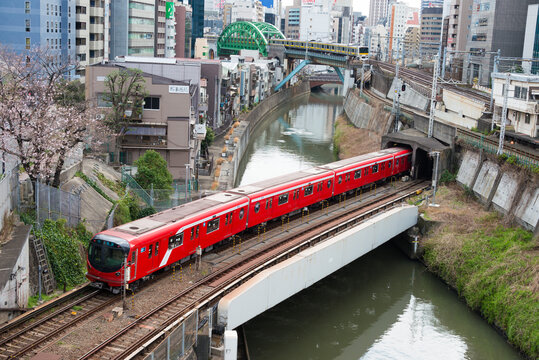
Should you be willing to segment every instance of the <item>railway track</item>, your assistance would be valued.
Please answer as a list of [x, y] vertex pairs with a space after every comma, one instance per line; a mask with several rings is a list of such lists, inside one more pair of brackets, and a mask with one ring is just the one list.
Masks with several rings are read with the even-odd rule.
[[390, 191], [382, 195], [375, 200], [353, 204], [349, 204], [345, 207], [338, 203], [336, 211], [332, 212], [332, 216], [319, 216], [317, 221], [312, 220], [300, 229], [290, 233], [281, 229], [276, 229], [280, 234], [275, 234], [270, 236], [280, 236], [279, 240], [273, 242], [235, 261], [225, 262], [225, 265], [132, 322], [127, 326], [86, 353], [79, 359], [100, 359], [115, 360], [131, 358], [159, 339], [193, 309], [214, 300], [219, 296], [225, 294], [261, 271], [278, 263], [310, 246], [352, 226], [381, 211], [400, 203], [405, 199], [428, 187], [430, 182], [415, 181], [404, 185], [396, 191]]
[[9, 359], [18, 359], [42, 347], [63, 334], [65, 330], [75, 325], [84, 319], [116, 301], [117, 297], [103, 291], [95, 289], [87, 285], [65, 297], [49, 303], [29, 313], [25, 316], [22, 316], [0, 328], [0, 360]]

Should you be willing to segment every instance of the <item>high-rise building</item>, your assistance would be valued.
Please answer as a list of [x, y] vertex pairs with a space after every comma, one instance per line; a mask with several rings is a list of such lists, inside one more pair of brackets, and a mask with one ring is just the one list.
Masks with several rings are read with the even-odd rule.
[[59, 63], [75, 59], [76, 49], [75, 41], [76, 25], [75, 2], [63, 0], [34, 0], [30, 1], [14, 0], [1, 0], [0, 5], [0, 31], [2, 35], [1, 43], [15, 51], [21, 53], [32, 48], [48, 48], [49, 54], [52, 58], [52, 62]]
[[[522, 58], [532, 59], [530, 58], [539, 59], [539, 7], [538, 3], [533, 5], [529, 5], [528, 8], [526, 26]], [[539, 62], [523, 62], [522, 66], [527, 73], [531, 72], [531, 73], [535, 74], [539, 74]]]
[[421, 4], [420, 9], [421, 13], [422, 13], [424, 9], [434, 7], [442, 7], [443, 9], [444, 4], [444, 0], [421, 0]]
[[435, 55], [438, 51], [441, 38], [443, 23], [443, 7], [427, 7], [429, 8], [424, 8], [421, 14], [420, 43], [420, 49], [423, 55]]
[[368, 21], [370, 26], [375, 26], [382, 20], [386, 19], [388, 14], [389, 6], [389, 0], [370, 0], [370, 5]]
[[405, 57], [413, 59], [419, 56], [420, 32], [420, 28], [417, 26], [411, 26], [407, 28], [404, 38], [404, 47]]
[[332, 40], [331, 21], [330, 12], [323, 5], [319, 5], [315, 3], [303, 3], [300, 9], [300, 24], [299, 39], [302, 40], [311, 41], [328, 42]]
[[[407, 26], [407, 23], [410, 18], [412, 14], [413, 10], [403, 3], [395, 3], [391, 5], [389, 13], [389, 52], [393, 58], [397, 56], [402, 52], [404, 44], [402, 40], [404, 38]], [[400, 39], [400, 46], [397, 48], [398, 39]]]
[[110, 30], [110, 48], [111, 58], [113, 59], [117, 56], [124, 56], [128, 55], [153, 57], [155, 55], [156, 41], [156, 14], [160, 13], [156, 11], [156, 0], [129, 0], [127, 1], [111, 1], [110, 6], [110, 21], [111, 25]]
[[472, 9], [472, 0], [453, 0], [450, 6], [449, 17], [448, 36], [447, 43], [450, 50], [464, 51], [466, 47], [466, 44], [470, 30], [470, 26]]
[[194, 51], [195, 39], [204, 37], [204, 8], [205, 0], [189, 0], [189, 5], [191, 5], [192, 11], [192, 32], [191, 51], [188, 57], [193, 57]]
[[76, 36], [75, 40], [76, 46], [76, 56], [79, 66], [76, 73], [81, 77], [81, 81], [84, 81], [85, 67], [102, 61], [109, 58], [109, 0], [97, 0], [93, 1], [87, 0], [78, 0], [75, 7], [76, 19]]
[[489, 2], [475, 3], [472, 10], [470, 35], [465, 50], [473, 52], [469, 62], [467, 57], [464, 63], [463, 80], [470, 82], [475, 79], [482, 85], [488, 85], [490, 81], [490, 73], [493, 68], [493, 56], [487, 52], [495, 52], [499, 49], [503, 57], [518, 57], [522, 56], [528, 11], [528, 5], [537, 4], [537, 0], [493, 0]]
[[264, 13], [261, 1], [255, 0], [227, 0], [224, 6], [223, 15], [223, 26], [225, 27], [230, 24], [237, 21], [243, 21], [264, 22]]
[[287, 39], [299, 39], [300, 23], [300, 6], [288, 6], [285, 10], [285, 26], [284, 33]]
[[182, 3], [177, 2], [175, 5], [175, 10], [174, 14], [175, 20], [175, 30], [176, 34], [175, 43], [175, 56], [181, 58], [190, 57], [191, 45], [192, 23], [192, 11], [190, 6]]
[[155, 18], [154, 41], [154, 57], [165, 57], [166, 27], [166, 0], [152, 0], [155, 4]]

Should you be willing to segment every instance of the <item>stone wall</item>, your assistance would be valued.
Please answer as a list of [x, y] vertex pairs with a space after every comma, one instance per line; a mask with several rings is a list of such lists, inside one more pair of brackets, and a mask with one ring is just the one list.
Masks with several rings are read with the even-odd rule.
[[392, 123], [392, 117], [390, 112], [384, 110], [384, 103], [374, 100], [367, 102], [361, 98], [357, 89], [349, 92], [344, 102], [344, 110], [348, 118], [356, 127], [373, 131], [381, 135], [387, 133]]

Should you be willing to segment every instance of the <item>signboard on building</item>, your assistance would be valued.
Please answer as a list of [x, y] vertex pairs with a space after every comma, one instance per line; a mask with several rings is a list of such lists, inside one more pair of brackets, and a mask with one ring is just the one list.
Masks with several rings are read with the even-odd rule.
[[187, 85], [169, 85], [169, 93], [186, 94], [190, 93], [189, 92], [189, 86]]
[[166, 19], [173, 19], [174, 15], [174, 3], [172, 2], [166, 2]]

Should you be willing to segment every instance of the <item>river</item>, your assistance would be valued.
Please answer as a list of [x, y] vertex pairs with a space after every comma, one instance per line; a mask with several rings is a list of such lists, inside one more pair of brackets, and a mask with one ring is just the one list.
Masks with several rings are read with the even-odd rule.
[[[506, 343], [505, 339], [460, 300], [457, 295], [440, 280], [428, 272], [422, 264], [410, 260], [401, 252], [390, 244], [382, 246], [252, 320], [244, 326], [250, 353], [252, 359], [497, 359], [520, 359], [519, 353]], [[298, 98], [269, 114], [255, 131], [239, 170], [237, 185], [243, 185], [300, 169], [335, 161], [332, 144], [333, 123], [342, 110], [342, 98], [329, 94], [327, 90]]]

